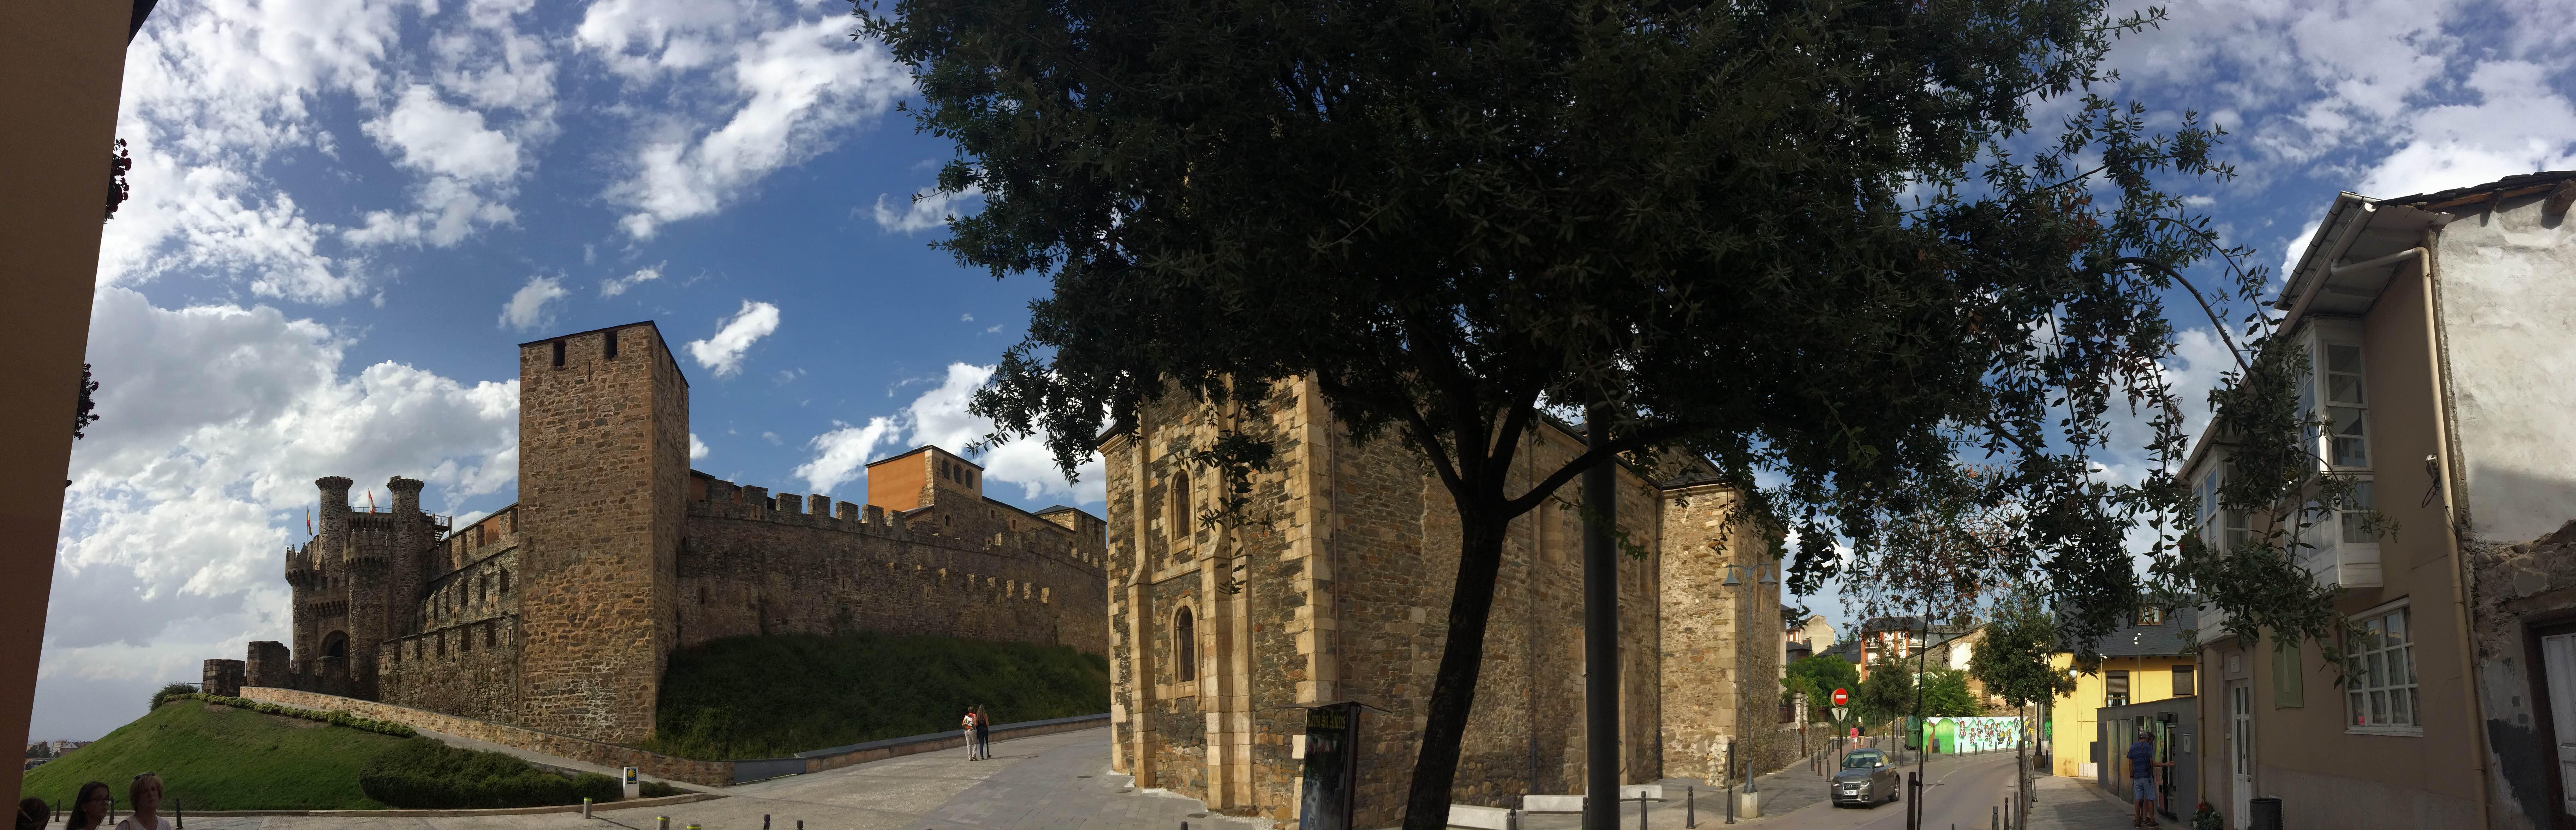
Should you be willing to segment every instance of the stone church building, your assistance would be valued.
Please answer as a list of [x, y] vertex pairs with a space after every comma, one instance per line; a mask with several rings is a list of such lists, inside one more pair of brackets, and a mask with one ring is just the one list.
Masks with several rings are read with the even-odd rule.
[[[1460, 532], [1447, 490], [1392, 435], [1359, 445], [1329, 416], [1312, 382], [1282, 383], [1263, 404], [1224, 414], [1184, 400], [1148, 405], [1107, 434], [1109, 652], [1113, 685], [1112, 768], [1231, 814], [1294, 820], [1300, 781], [1305, 706], [1344, 699], [1363, 703], [1358, 827], [1398, 822], [1444, 637]], [[1795, 734], [1782, 732], [1777, 685], [1785, 643], [1778, 590], [1749, 568], [1776, 563], [1762, 532], [1730, 511], [1739, 496], [1696, 463], [1652, 481], [1624, 463], [1618, 470], [1620, 528], [1646, 555], [1619, 557], [1622, 781], [1640, 784], [1668, 776], [1716, 777], [1731, 742], [1762, 770], [1790, 762], [1798, 752]], [[1581, 794], [1585, 759], [1580, 517], [1569, 505], [1551, 503], [1512, 523], [1484, 648], [1482, 673], [1453, 792], [1459, 804], [1517, 807], [1522, 794]], [[1233, 518], [1211, 527], [1201, 522], [1224, 488], [1214, 472], [1187, 462], [1188, 448], [1209, 446], [1222, 428], [1269, 437], [1278, 452]], [[1519, 488], [1583, 451], [1579, 434], [1551, 420], [1524, 439]], [[1723, 585], [1729, 565], [1742, 566], [1738, 586]]]
[[869, 464], [865, 504], [739, 485], [689, 469], [689, 386], [654, 323], [644, 322], [534, 341], [520, 345], [519, 501], [461, 528], [420, 509], [421, 481], [398, 477], [387, 482], [392, 512], [352, 509], [350, 478], [319, 478], [321, 518], [314, 539], [284, 553], [283, 574], [293, 587], [291, 643], [253, 642], [245, 661], [207, 660], [207, 689], [232, 694], [241, 686], [279, 687], [343, 695], [601, 741], [629, 743], [651, 736], [662, 673], [675, 649], [731, 636], [859, 630], [1065, 645], [1098, 655], [1107, 651], [1104, 520], [1066, 506], [1029, 513], [981, 494], [981, 467], [938, 447], [918, 448]]

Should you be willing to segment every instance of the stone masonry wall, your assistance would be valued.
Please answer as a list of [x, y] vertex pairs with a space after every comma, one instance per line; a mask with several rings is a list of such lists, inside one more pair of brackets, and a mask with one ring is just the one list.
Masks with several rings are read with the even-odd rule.
[[845, 501], [836, 512], [827, 496], [767, 495], [764, 489], [703, 480], [708, 499], [689, 502], [676, 573], [676, 644], [684, 646], [724, 637], [790, 632], [823, 633], [857, 630], [1066, 645], [1091, 654], [1107, 653], [1101, 543], [1029, 516], [1018, 533], [1005, 531], [986, 537], [938, 534], [918, 525], [898, 528], [878, 510], [874, 516]]
[[379, 653], [378, 674], [382, 701], [394, 705], [430, 710], [464, 717], [501, 722], [515, 721], [518, 711], [517, 693], [521, 656], [518, 617], [514, 615], [451, 625], [389, 641]]
[[[1132, 430], [1102, 446], [1108, 465], [1113, 767], [1137, 776], [1139, 786], [1166, 787], [1229, 813], [1293, 820], [1303, 727], [1300, 705], [1350, 698], [1378, 708], [1362, 715], [1361, 824], [1390, 825], [1398, 819], [1444, 637], [1460, 532], [1446, 491], [1392, 438], [1355, 446], [1322, 409], [1309, 384], [1287, 384], [1260, 410], [1212, 414], [1193, 404], [1164, 402], [1142, 408]], [[1524, 515], [1510, 526], [1480, 676], [1453, 797], [1463, 804], [1516, 806], [1520, 794], [1579, 792], [1583, 766], [1580, 545], [1578, 516], [1567, 500]], [[1666, 775], [1656, 713], [1662, 705], [1661, 508], [1655, 491], [1623, 468], [1620, 525], [1648, 554], [1621, 560], [1624, 780], [1651, 781]], [[1213, 471], [1183, 468], [1179, 451], [1213, 438], [1222, 420], [1230, 428], [1271, 438], [1278, 451], [1272, 470], [1254, 477], [1242, 520], [1229, 526], [1173, 528], [1172, 484], [1186, 472], [1198, 514], [1218, 493]], [[1518, 484], [1580, 452], [1579, 440], [1543, 425], [1525, 448]], [[1194, 614], [1196, 665], [1180, 665], [1173, 621], [1184, 606]]]
[[725, 761], [698, 761], [657, 754], [619, 745], [409, 707], [345, 697], [275, 688], [249, 687], [241, 691], [244, 698], [321, 711], [331, 711], [402, 724], [422, 729], [614, 768], [632, 766], [653, 777], [710, 786], [732, 786], [733, 764]]
[[[1666, 776], [1724, 780], [1727, 750], [1732, 743], [1738, 762], [1765, 770], [1788, 759], [1767, 757], [1778, 742], [1763, 740], [1776, 731], [1780, 664], [1785, 646], [1776, 570], [1771, 585], [1762, 585], [1763, 567], [1777, 565], [1759, 528], [1734, 513], [1739, 504], [1732, 490], [1714, 485], [1669, 490], [1663, 510], [1662, 677], [1663, 698], [1661, 745]], [[1739, 585], [1723, 584], [1731, 572]]]
[[2533, 673], [2540, 669], [2538, 645], [2531, 636], [2531, 625], [2563, 626], [2576, 617], [2576, 560], [2576, 521], [2572, 521], [2538, 540], [2507, 546], [2472, 546], [2470, 566], [2475, 576], [2471, 635], [2476, 651], [2479, 684], [2485, 687], [2487, 738], [2500, 785], [2492, 797], [2500, 827], [2544, 827], [2557, 811], [2548, 776], [2557, 766], [2557, 751], [2541, 720], [2543, 699], [2536, 694]]
[[[523, 660], [518, 683], [519, 723], [542, 731], [612, 742], [638, 741], [651, 735], [660, 679], [674, 635], [674, 575], [687, 477], [687, 386], [656, 329], [649, 323], [524, 344], [521, 349], [520, 500], [518, 508], [526, 584], [522, 605]], [[553, 357], [558, 342], [565, 355], [559, 367]], [[609, 356], [610, 336], [616, 336], [616, 356]]]

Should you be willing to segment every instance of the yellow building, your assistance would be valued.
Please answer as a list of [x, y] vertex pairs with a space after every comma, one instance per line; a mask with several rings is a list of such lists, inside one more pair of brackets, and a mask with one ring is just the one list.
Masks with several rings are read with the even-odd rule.
[[2074, 674], [2077, 690], [2053, 700], [2048, 721], [2052, 768], [2055, 776], [2094, 777], [2084, 765], [2119, 759], [2123, 747], [2097, 747], [2097, 709], [2197, 694], [2195, 657], [2189, 654], [2196, 613], [2188, 608], [2167, 614], [2151, 610], [2131, 617], [2127, 624], [2089, 645], [2086, 650], [2103, 656], [2101, 670], [2092, 674], [2074, 672], [2075, 652], [2060, 653], [2053, 658], [2054, 667]]

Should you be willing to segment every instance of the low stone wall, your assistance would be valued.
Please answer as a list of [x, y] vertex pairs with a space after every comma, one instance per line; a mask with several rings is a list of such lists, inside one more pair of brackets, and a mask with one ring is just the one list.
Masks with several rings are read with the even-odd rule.
[[735, 782], [732, 761], [700, 761], [673, 757], [627, 747], [417, 709], [357, 699], [267, 687], [243, 687], [240, 697], [323, 711], [336, 711], [613, 768], [632, 766], [649, 776], [709, 786], [729, 786]]
[[[791, 758], [732, 761], [701, 761], [658, 754], [623, 746], [378, 702], [278, 688], [244, 687], [239, 697], [319, 711], [335, 711], [612, 768], [632, 766], [648, 776], [709, 786], [725, 786], [786, 775], [811, 773], [895, 757], [963, 746], [963, 735], [956, 730], [875, 741], [805, 752]], [[1102, 714], [994, 725], [989, 738], [998, 741], [1107, 726], [1110, 715]]]

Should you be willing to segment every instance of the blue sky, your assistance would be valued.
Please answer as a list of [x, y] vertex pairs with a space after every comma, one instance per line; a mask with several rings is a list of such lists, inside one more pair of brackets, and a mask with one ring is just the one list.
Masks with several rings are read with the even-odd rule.
[[[858, 463], [912, 443], [960, 444], [983, 433], [961, 402], [1025, 324], [1025, 302], [1045, 287], [1030, 277], [999, 281], [928, 249], [948, 212], [972, 212], [977, 200], [914, 204], [953, 149], [892, 108], [912, 95], [908, 75], [875, 44], [851, 39], [847, 4], [833, 0], [604, 0], [539, 5], [530, 0], [164, 0], [131, 48], [118, 134], [134, 146], [133, 198], [106, 228], [90, 346], [104, 419], [76, 446], [32, 731], [39, 738], [93, 738], [139, 714], [144, 692], [164, 681], [197, 679], [198, 663], [286, 633], [280, 551], [301, 540], [314, 477], [338, 473], [377, 488], [392, 474], [428, 479], [427, 507], [469, 519], [515, 498], [516, 342], [650, 318], [684, 357], [702, 470], [752, 485], [859, 493]], [[2275, 266], [2297, 247], [2337, 189], [2389, 197], [2576, 165], [2575, 3], [2538, 1], [2182, 3], [2162, 30], [2122, 42], [2120, 88], [2171, 116], [2195, 107], [2235, 134], [2224, 153], [2245, 175], [2229, 185], [2190, 185], [2231, 239], [2256, 244]], [[1031, 508], [1064, 502], [1099, 511], [1098, 477], [1069, 485], [1033, 446], [1013, 445], [989, 457], [988, 492]], [[2224, 358], [2207, 331], [2191, 331], [2171, 369], [2195, 401]], [[2106, 475], [2134, 478], [2146, 468], [2136, 455], [2110, 457]]]

